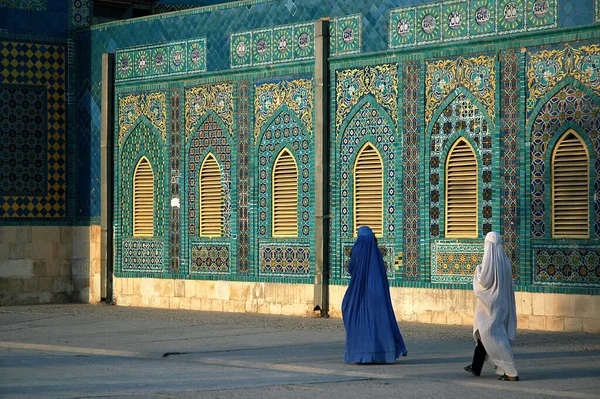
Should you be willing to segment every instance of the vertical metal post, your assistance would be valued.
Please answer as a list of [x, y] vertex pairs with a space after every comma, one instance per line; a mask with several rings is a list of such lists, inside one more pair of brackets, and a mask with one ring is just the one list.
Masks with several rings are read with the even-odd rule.
[[329, 283], [329, 159], [330, 150], [329, 141], [329, 108], [329, 47], [330, 43], [329, 30], [330, 23], [328, 17], [315, 22], [315, 167], [315, 262], [314, 311], [320, 311], [320, 317], [328, 317], [329, 303], [328, 297]]
[[101, 296], [108, 303], [113, 303], [113, 177], [113, 155], [114, 115], [114, 54], [106, 53], [102, 55], [102, 84], [101, 91], [102, 95], [101, 114]]

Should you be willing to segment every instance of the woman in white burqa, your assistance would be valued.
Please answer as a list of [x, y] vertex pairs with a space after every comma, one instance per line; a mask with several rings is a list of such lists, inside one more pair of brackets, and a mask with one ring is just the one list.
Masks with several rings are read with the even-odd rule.
[[477, 344], [472, 363], [464, 369], [479, 377], [485, 359], [491, 359], [501, 380], [508, 381], [519, 381], [518, 373], [515, 367], [513, 353], [510, 345], [516, 336], [516, 311], [513, 287], [511, 264], [502, 246], [500, 233], [491, 232], [486, 235], [482, 264], [477, 266], [474, 277], [473, 287], [477, 300], [474, 319], [473, 337]]

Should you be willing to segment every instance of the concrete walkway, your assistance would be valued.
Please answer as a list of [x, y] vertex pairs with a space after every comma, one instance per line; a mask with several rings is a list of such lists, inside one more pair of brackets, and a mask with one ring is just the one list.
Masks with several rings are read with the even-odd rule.
[[533, 398], [550, 397], [573, 398], [600, 398], [600, 335], [577, 333], [555, 333], [520, 330], [513, 348], [522, 380], [518, 382], [497, 381], [491, 367], [487, 365], [481, 378], [474, 377], [462, 370], [470, 362], [474, 346], [470, 327], [405, 323], [399, 323], [410, 354], [391, 365], [356, 366], [343, 363], [344, 331], [341, 319], [313, 319], [275, 316], [130, 308], [101, 305], [41, 305], [17, 307], [0, 307], [0, 398], [261, 398], [413, 398]]

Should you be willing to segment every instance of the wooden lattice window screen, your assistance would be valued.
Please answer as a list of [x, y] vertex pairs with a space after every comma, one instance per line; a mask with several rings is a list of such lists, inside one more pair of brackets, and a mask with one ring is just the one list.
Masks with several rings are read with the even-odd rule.
[[354, 202], [355, 210], [354, 214], [355, 234], [360, 226], [369, 226], [375, 235], [379, 237], [383, 236], [383, 163], [380, 155], [376, 148], [370, 143], [366, 143], [361, 149], [357, 156], [354, 168]]
[[298, 172], [297, 165], [293, 156], [287, 149], [283, 149], [278, 156], [274, 164], [273, 173], [273, 200], [272, 204], [273, 208], [273, 237], [297, 237], [298, 233]]
[[222, 215], [223, 203], [222, 196], [223, 190], [220, 169], [218, 162], [212, 154], [208, 154], [201, 166], [199, 184], [199, 198], [200, 202], [199, 207], [199, 226], [200, 236], [205, 237], [221, 237], [223, 228], [222, 221]]
[[581, 137], [572, 129], [566, 132], [557, 143], [552, 158], [552, 236], [558, 238], [589, 238], [589, 155]]
[[449, 153], [446, 164], [446, 188], [445, 209], [446, 237], [451, 238], [477, 238], [478, 214], [477, 210], [478, 196], [478, 168], [475, 154], [469, 143], [465, 139], [461, 138], [453, 145]]
[[152, 237], [154, 233], [154, 174], [150, 163], [146, 157], [142, 157], [137, 164], [135, 170], [133, 180], [133, 233], [134, 237]]

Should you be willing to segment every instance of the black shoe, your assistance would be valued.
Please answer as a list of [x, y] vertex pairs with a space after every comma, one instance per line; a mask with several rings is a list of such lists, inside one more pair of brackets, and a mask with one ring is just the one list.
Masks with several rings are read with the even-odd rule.
[[519, 377], [517, 376], [509, 376], [505, 374], [498, 378], [498, 380], [507, 381], [519, 381]]
[[472, 365], [467, 365], [469, 366], [464, 367], [464, 370], [471, 373], [475, 376], [480, 376], [480, 373], [475, 372], [472, 367]]

